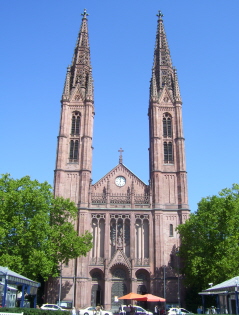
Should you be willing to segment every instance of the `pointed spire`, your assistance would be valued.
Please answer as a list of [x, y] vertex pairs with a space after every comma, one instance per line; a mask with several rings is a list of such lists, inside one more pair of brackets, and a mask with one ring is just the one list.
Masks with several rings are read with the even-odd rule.
[[67, 70], [66, 81], [63, 96], [68, 95], [72, 93], [74, 89], [81, 90], [81, 94], [88, 99], [93, 100], [93, 86], [92, 71], [90, 59], [89, 34], [88, 36], [88, 23], [87, 16], [89, 15], [84, 8], [84, 12], [80, 15], [82, 15], [82, 21], [72, 61], [72, 66], [71, 64], [70, 69]]
[[163, 15], [161, 11], [158, 11], [158, 19], [156, 39], [154, 54], [154, 59], [152, 75], [150, 91], [150, 97], [153, 99], [158, 96], [159, 97], [165, 85], [167, 87], [173, 97], [175, 98], [175, 76], [170, 54], [163, 22]]

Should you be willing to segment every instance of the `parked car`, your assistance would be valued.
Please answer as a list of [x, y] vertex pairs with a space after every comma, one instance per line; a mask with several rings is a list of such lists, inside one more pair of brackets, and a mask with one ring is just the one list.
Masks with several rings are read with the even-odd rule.
[[66, 309], [64, 309], [61, 307], [57, 305], [53, 304], [43, 304], [40, 308], [40, 309], [47, 310], [57, 310], [66, 311]]
[[181, 315], [188, 314], [193, 314], [193, 313], [183, 308], [171, 308], [167, 311], [167, 315], [178, 315], [183, 314]]
[[[153, 315], [153, 313], [149, 311], [146, 310], [140, 306], [134, 305], [133, 304], [134, 311], [135, 309], [135, 314], [144, 315]], [[121, 305], [119, 309], [119, 311], [120, 315], [124, 315], [126, 314], [126, 310], [124, 309], [128, 306], [126, 305]]]
[[[95, 315], [96, 311], [96, 308], [92, 306], [88, 307], [84, 309], [80, 309], [79, 311], [79, 315]], [[101, 314], [104, 315], [113, 315], [111, 311], [109, 311], [101, 310]]]

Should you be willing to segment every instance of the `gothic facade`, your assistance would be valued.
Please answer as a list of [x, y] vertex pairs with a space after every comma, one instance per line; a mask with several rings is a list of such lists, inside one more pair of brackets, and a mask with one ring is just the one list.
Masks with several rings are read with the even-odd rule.
[[88, 32], [88, 20], [86, 10], [82, 15], [82, 21], [72, 63], [67, 72], [62, 100], [60, 128], [59, 132], [54, 185], [54, 195], [72, 199], [78, 207], [78, 217], [75, 226], [80, 236], [87, 230], [93, 233], [93, 248], [86, 257], [79, 257], [62, 266], [61, 278], [49, 280], [47, 288], [47, 302], [55, 303], [58, 299], [71, 302], [74, 306], [83, 308], [92, 305], [101, 304], [107, 309], [119, 308], [117, 298], [129, 292], [150, 293], [166, 298], [168, 304], [177, 304], [182, 302], [181, 278], [179, 274], [179, 260], [177, 256], [177, 250], [180, 244], [180, 240], [175, 228], [189, 217], [184, 141], [182, 123], [182, 104], [176, 71], [172, 64], [161, 13], [159, 10], [150, 92], [148, 113], [149, 119], [149, 152], [150, 178], [148, 186], [123, 164], [121, 149], [119, 163], [102, 178], [95, 183], [91, 181], [92, 163], [92, 151], [94, 108], [94, 94]]

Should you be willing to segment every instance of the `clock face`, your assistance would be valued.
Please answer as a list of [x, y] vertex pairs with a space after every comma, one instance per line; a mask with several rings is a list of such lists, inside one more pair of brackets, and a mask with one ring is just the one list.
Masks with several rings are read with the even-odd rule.
[[115, 180], [115, 184], [119, 187], [121, 187], [125, 185], [126, 181], [125, 177], [121, 176], [118, 176]]

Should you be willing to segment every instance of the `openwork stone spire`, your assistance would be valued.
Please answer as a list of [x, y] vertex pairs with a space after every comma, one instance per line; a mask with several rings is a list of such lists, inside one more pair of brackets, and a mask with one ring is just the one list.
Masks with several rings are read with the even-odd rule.
[[68, 99], [75, 89], [81, 94], [83, 102], [86, 98], [93, 100], [93, 94], [94, 90], [93, 88], [92, 71], [90, 59], [89, 34], [88, 36], [88, 22], [87, 18], [88, 14], [85, 9], [82, 15], [82, 21], [80, 30], [73, 57], [71, 66], [68, 67], [64, 90], [63, 94], [63, 98]]
[[179, 93], [179, 89], [174, 85], [177, 85], [176, 80], [175, 71], [172, 64], [169, 47], [168, 46], [166, 35], [163, 22], [163, 15], [160, 10], [157, 15], [158, 17], [158, 21], [156, 39], [154, 54], [154, 59], [150, 89], [150, 98], [154, 99], [159, 97], [164, 87], [167, 87], [175, 101], [176, 99], [176, 92], [177, 94], [177, 99], [181, 99]]

